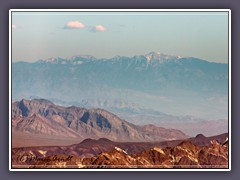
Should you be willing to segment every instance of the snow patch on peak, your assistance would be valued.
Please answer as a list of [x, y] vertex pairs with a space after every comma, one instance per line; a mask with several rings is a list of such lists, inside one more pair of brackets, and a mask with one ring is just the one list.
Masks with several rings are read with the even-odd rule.
[[166, 55], [166, 54], [158, 52], [151, 52], [149, 53], [145, 55], [144, 55], [147, 60], [147, 63], [150, 63], [152, 61], [157, 61], [161, 63], [162, 63], [173, 60], [178, 60], [182, 57], [180, 56]]
[[48, 62], [54, 62], [58, 59], [56, 58], [49, 58], [44, 61]]
[[146, 53], [145, 57], [151, 59], [160, 59], [163, 54], [159, 52], [151, 52], [147, 54]]
[[151, 61], [151, 56], [150, 58], [147, 54], [146, 58], [148, 63]]

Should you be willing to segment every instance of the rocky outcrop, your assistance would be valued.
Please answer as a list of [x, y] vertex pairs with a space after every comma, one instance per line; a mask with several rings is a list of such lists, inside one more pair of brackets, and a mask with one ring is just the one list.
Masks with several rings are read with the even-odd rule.
[[[228, 168], [228, 138], [224, 141], [219, 140], [219, 137], [227, 136], [227, 134], [218, 136], [207, 145], [202, 145], [202, 141], [198, 143], [197, 139], [200, 137], [196, 136], [194, 144], [192, 138], [181, 142], [175, 140], [176, 145], [171, 142], [166, 146], [166, 142], [161, 144], [157, 143], [148, 144], [144, 143], [119, 143], [111, 141], [107, 139], [101, 139], [97, 140], [87, 139], [79, 144], [66, 147], [45, 147], [23, 148], [16, 148], [12, 150], [12, 157], [13, 167], [20, 167], [22, 166], [32, 168], [50, 168], [48, 167], [57, 168]], [[140, 152], [136, 150], [141, 148], [145, 149]], [[204, 137], [211, 140], [213, 137], [208, 138]]]

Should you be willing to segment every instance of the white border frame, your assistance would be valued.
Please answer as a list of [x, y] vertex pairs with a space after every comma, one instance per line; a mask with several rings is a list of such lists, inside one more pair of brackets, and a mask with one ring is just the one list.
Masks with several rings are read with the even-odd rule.
[[[231, 10], [229, 9], [10, 9], [9, 12], [9, 171], [231, 171]], [[31, 12], [29, 11], [44, 12], [48, 11], [55, 12], [90, 12], [88, 11], [103, 12], [111, 11], [120, 12], [170, 12], [168, 11], [177, 12], [191, 12], [195, 11], [200, 12], [228, 12], [228, 48], [229, 46], [228, 53], [228, 113], [229, 117], [228, 122], [229, 146], [229, 159], [228, 161], [229, 165], [228, 169], [216, 169], [212, 168], [206, 169], [153, 169], [109, 169], [54, 169], [18, 169], [12, 168], [12, 149], [11, 145], [12, 141], [11, 142], [12, 128], [11, 124], [12, 118], [11, 120], [12, 92], [12, 76], [11, 78], [12, 70], [12, 16], [12, 12]]]

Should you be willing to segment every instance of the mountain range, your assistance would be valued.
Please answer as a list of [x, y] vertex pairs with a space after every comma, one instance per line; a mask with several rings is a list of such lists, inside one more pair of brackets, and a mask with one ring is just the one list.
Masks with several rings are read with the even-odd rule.
[[[196, 129], [204, 124], [209, 124], [218, 127], [214, 133], [209, 129], [205, 129], [204, 134], [211, 135], [223, 133], [227, 131], [228, 115], [228, 64], [218, 63], [213, 63], [200, 59], [192, 57], [183, 57], [168, 55], [162, 53], [150, 52], [149, 54], [130, 57], [116, 56], [110, 59], [98, 59], [92, 56], [86, 55], [75, 56], [69, 59], [57, 58], [52, 58], [31, 63], [25, 62], [17, 62], [12, 64], [12, 95], [13, 101], [19, 101], [24, 98], [29, 99], [39, 98], [48, 99], [59, 105], [74, 105], [89, 109], [96, 108], [104, 109], [113, 113], [122, 119], [126, 119], [130, 122], [139, 125], [155, 124], [156, 126], [175, 127], [178, 123], [180, 128], [190, 135], [196, 135], [209, 126], [201, 129]], [[190, 127], [184, 129], [184, 124], [191, 124]]]
[[[105, 110], [101, 109], [87, 109], [74, 106], [66, 107], [56, 105], [47, 100], [41, 99], [27, 100], [23, 99], [23, 100], [14, 102], [12, 105], [12, 133], [19, 134], [35, 137], [35, 142], [39, 144], [39, 138], [56, 139], [66, 138], [73, 139], [80, 141], [87, 138], [91, 138], [95, 139], [102, 138], [107, 138], [113, 141], [134, 142], [141, 142], [158, 141], [178, 139], [186, 139], [188, 136], [179, 130], [175, 129], [168, 129], [151, 125], [140, 126], [132, 124]], [[17, 135], [12, 138], [22, 141], [19, 135]], [[27, 144], [21, 146], [28, 146], [27, 141], [23, 141]]]

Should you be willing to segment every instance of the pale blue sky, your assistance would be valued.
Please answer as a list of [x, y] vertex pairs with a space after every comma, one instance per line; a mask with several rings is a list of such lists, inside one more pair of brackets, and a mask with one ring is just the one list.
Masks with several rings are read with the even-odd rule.
[[[130, 57], [136, 55], [146, 54], [153, 51], [160, 52], [171, 55], [187, 56], [196, 57], [214, 62], [228, 62], [228, 12], [130, 12], [50, 12], [13, 12], [12, 17], [12, 57], [13, 61], [35, 61], [39, 59], [46, 59], [52, 57], [60, 57], [65, 58], [77, 55], [84, 54], [92, 55], [98, 58], [110, 58], [117, 55], [128, 56]], [[68, 22], [74, 22], [76, 24], [83, 27], [75, 29], [70, 28], [66, 28]], [[98, 29], [93, 30], [98, 25]]]

